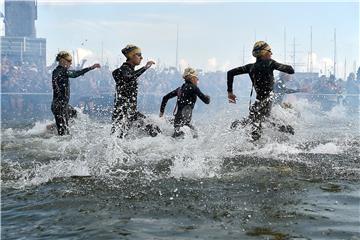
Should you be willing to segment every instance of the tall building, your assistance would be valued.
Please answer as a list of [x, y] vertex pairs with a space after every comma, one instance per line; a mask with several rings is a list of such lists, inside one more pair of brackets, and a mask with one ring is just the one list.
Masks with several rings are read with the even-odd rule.
[[5, 0], [5, 15], [4, 19], [5, 27], [5, 36], [1, 36], [1, 57], [9, 60], [15, 64], [20, 64], [25, 63], [36, 64], [41, 69], [46, 66], [46, 39], [42, 38], [37, 38], [36, 33], [35, 20], [37, 20], [37, 4], [36, 0]]

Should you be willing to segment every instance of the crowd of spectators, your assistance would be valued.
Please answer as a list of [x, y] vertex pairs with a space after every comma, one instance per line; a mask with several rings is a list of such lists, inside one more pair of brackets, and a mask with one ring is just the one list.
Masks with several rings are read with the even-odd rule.
[[1, 64], [1, 92], [4, 93], [10, 92], [17, 93], [43, 93], [50, 92], [51, 87], [51, 83], [49, 80], [50, 74], [45, 70], [40, 69], [34, 64], [26, 62], [20, 65], [15, 65], [10, 61], [6, 59], [2, 59]]
[[[56, 67], [55, 63], [47, 68], [39, 69], [36, 65], [26, 62], [20, 65], [11, 63], [8, 59], [1, 59], [1, 80], [2, 114], [14, 113], [19, 114], [38, 112], [49, 112], [52, 95], [51, 74], [52, 70]], [[345, 105], [357, 108], [359, 103], [358, 99], [360, 90], [360, 67], [356, 73], [350, 73], [346, 80], [336, 78], [332, 75], [309, 78], [301, 78], [293, 77], [293, 80], [288, 82], [289, 88], [305, 89], [307, 93], [313, 95], [312, 100], [320, 102], [327, 108], [327, 103], [331, 102], [331, 106], [335, 103], [341, 103]], [[73, 103], [92, 109], [95, 107], [96, 99], [103, 99], [102, 104], [102, 108], [111, 109], [112, 101], [114, 90], [114, 82], [111, 73], [113, 69], [107, 63], [100, 69], [89, 73], [71, 81], [71, 91]], [[139, 96], [147, 97], [142, 99], [147, 103], [157, 102], [161, 101], [161, 97], [168, 92], [174, 89], [182, 84], [181, 72], [176, 67], [170, 67], [164, 68], [156, 67], [150, 69], [141, 77], [139, 89]], [[205, 72], [199, 69], [199, 76], [201, 89], [214, 98], [226, 96], [226, 73], [221, 71], [213, 72]], [[247, 76], [243, 75], [234, 83], [240, 86], [235, 88], [238, 96], [248, 97], [251, 87], [251, 83]], [[86, 59], [74, 68], [79, 69], [86, 66]]]
[[328, 76], [322, 75], [317, 77], [307, 78], [299, 78], [289, 82], [287, 86], [295, 89], [299, 89], [303, 90], [303, 93], [306, 93], [305, 97], [312, 101], [320, 103], [322, 110], [328, 111], [338, 104], [342, 104], [350, 110], [358, 110], [359, 106], [360, 82], [360, 67], [357, 71], [356, 76], [353, 72], [348, 75], [346, 80], [339, 78], [337, 78], [333, 75]]

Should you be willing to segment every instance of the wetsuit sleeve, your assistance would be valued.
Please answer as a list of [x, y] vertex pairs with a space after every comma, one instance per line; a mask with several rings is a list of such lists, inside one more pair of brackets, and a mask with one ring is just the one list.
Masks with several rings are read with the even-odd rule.
[[249, 73], [249, 71], [251, 64], [250, 64], [243, 66], [232, 69], [227, 72], [227, 90], [228, 92], [232, 92], [233, 90], [233, 84], [234, 76], [242, 74]]
[[55, 94], [56, 92], [56, 98], [62, 101], [64, 101], [64, 94], [61, 93], [64, 92], [65, 92], [66, 81], [64, 79], [65, 76], [60, 73], [62, 72], [55, 72], [54, 70], [52, 78]]
[[89, 67], [87, 68], [85, 68], [81, 70], [67, 70], [67, 76], [70, 78], [76, 78], [82, 75], [83, 75], [89, 71], [93, 69]]
[[129, 67], [123, 65], [122, 67], [115, 70], [114, 70], [112, 74], [115, 81], [116, 82], [120, 82], [121, 80], [122, 79], [126, 81], [131, 81], [135, 79], [136, 80], [140, 75], [144, 73], [147, 69], [146, 67], [143, 67], [135, 71]]
[[292, 66], [284, 64], [279, 63], [274, 60], [272, 61], [273, 69], [276, 70], [290, 74], [294, 74], [294, 70]]
[[112, 75], [116, 83], [120, 81], [120, 69], [118, 68], [119, 69], [115, 69], [112, 73]]
[[197, 86], [195, 89], [196, 96], [197, 95], [205, 104], [209, 104], [210, 102], [210, 98], [201, 92], [201, 91]]
[[164, 113], [166, 105], [169, 99], [176, 97], [179, 90], [179, 88], [176, 89], [171, 92], [167, 94], [163, 97], [160, 109], [160, 113]]
[[124, 71], [122, 68], [122, 73], [124, 78], [127, 79], [135, 79], [137, 78], [144, 73], [147, 69], [146, 67], [143, 67], [135, 71], [133, 71], [129, 68], [124, 69]]
[[144, 67], [143, 67], [139, 69], [134, 72], [134, 77], [137, 78], [145, 72], [148, 68]]

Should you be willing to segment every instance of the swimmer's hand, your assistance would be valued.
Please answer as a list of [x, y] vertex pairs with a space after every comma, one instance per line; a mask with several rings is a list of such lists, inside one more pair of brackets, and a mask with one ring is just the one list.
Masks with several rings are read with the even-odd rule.
[[149, 69], [147, 68], [149, 68], [154, 64], [156, 63], [153, 61], [148, 61], [145, 66], [145, 68]]
[[93, 65], [92, 64], [91, 69], [100, 68], [101, 67], [100, 64], [97, 63]]
[[236, 94], [235, 96], [232, 92], [228, 92], [228, 97], [229, 103], [233, 103], [236, 104], [236, 98], [237, 100]]

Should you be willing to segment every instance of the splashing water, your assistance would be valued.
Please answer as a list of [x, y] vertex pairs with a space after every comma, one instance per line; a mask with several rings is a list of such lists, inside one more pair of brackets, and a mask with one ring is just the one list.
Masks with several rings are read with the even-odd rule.
[[[154, 138], [147, 136], [134, 136], [124, 139], [120, 139], [110, 134], [111, 125], [98, 122], [81, 113], [71, 126], [71, 135], [63, 137], [57, 136], [45, 130], [50, 121], [36, 122], [31, 129], [2, 129], [2, 137], [3, 161], [8, 171], [2, 179], [5, 186], [18, 187], [41, 184], [60, 177], [81, 176], [91, 176], [124, 178], [135, 171], [141, 172], [144, 178], [155, 179], [161, 177], [190, 178], [194, 179], [201, 178], [221, 177], [224, 159], [235, 159], [240, 156], [262, 159], [277, 159], [283, 162], [299, 162], [314, 165], [303, 155], [310, 154], [344, 154], [349, 150], [356, 154], [355, 146], [359, 144], [356, 125], [349, 125], [353, 120], [344, 117], [344, 108], [339, 108], [325, 115], [318, 115], [318, 106], [311, 105], [306, 101], [296, 103], [293, 109], [284, 109], [278, 106], [274, 107], [273, 114], [278, 121], [291, 124], [297, 133], [293, 136], [281, 133], [269, 126], [265, 126], [263, 137], [256, 143], [250, 142], [246, 129], [238, 129], [230, 132], [229, 124], [239, 112], [221, 111], [209, 118], [204, 117], [194, 121], [199, 133], [198, 138], [193, 138], [189, 133], [182, 139], [174, 139], [170, 137], [173, 130], [172, 126], [164, 119], [158, 119], [154, 114], [149, 117], [151, 121], [160, 126], [163, 133]], [[158, 168], [163, 169], [167, 174], [159, 174]], [[24, 154], [13, 154], [19, 150]], [[332, 128], [332, 132], [327, 131]]]
[[148, 119], [160, 127], [163, 133], [153, 138], [133, 130], [124, 140], [110, 134], [111, 125], [94, 120], [79, 112], [78, 117], [70, 126], [70, 135], [60, 137], [47, 130], [48, 121], [36, 122], [32, 127], [2, 128], [2, 238], [15, 239], [23, 237], [103, 239], [151, 239], [155, 237], [169, 239], [191, 239], [199, 236], [208, 239], [216, 237], [220, 239], [247, 239], [255, 236], [285, 239], [313, 238], [320, 239], [350, 239], [358, 235], [358, 216], [354, 210], [358, 205], [358, 181], [360, 174], [358, 119], [348, 116], [342, 107], [328, 113], [321, 112], [319, 107], [306, 101], [297, 101], [290, 110], [275, 106], [273, 110], [273, 116], [279, 124], [291, 124], [295, 130], [295, 135], [281, 133], [269, 124], [264, 124], [263, 135], [259, 141], [251, 143], [247, 128], [230, 130], [231, 122], [245, 115], [239, 110], [247, 107], [230, 106], [225, 110], [211, 110], [192, 121], [198, 131], [198, 138], [193, 138], [190, 129], [183, 129], [186, 133], [183, 139], [172, 139], [173, 127], [165, 120], [151, 114]]

